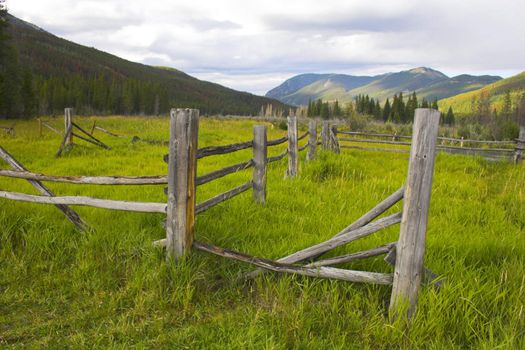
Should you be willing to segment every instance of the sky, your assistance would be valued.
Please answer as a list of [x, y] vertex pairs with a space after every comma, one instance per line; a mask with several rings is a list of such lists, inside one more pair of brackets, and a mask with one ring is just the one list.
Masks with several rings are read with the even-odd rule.
[[137, 1], [127, 0], [6, 0], [10, 13], [36, 25], [60, 37], [108, 52], [129, 60], [151, 65], [173, 67], [201, 79], [215, 82], [236, 89], [261, 95], [294, 75], [305, 73], [340, 73], [356, 75], [372, 75], [424, 66], [439, 70], [450, 76], [461, 74], [492, 74], [507, 77], [525, 70], [525, 22], [523, 18], [525, 4], [524, 0], [321, 0], [243, 0], [192, 1], [166, 0]]

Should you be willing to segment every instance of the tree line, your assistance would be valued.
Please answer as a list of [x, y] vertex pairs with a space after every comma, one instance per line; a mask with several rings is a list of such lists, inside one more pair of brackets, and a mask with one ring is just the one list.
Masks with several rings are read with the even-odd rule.
[[[412, 123], [414, 117], [415, 109], [420, 108], [428, 108], [439, 109], [437, 99], [430, 102], [424, 98], [419, 102], [416, 92], [410, 94], [406, 103], [402, 92], [398, 94], [395, 94], [391, 103], [389, 98], [381, 105], [378, 99], [371, 98], [367, 95], [359, 95], [355, 97], [354, 101], [348, 103], [341, 107], [338, 101], [330, 102], [324, 101], [320, 99], [313, 101], [309, 100], [306, 113], [307, 117], [320, 117], [324, 119], [343, 117], [350, 117], [356, 114], [372, 116], [376, 120], [385, 122], [404, 123]], [[443, 124], [451, 125], [455, 123], [455, 116], [451, 106], [441, 119]]]

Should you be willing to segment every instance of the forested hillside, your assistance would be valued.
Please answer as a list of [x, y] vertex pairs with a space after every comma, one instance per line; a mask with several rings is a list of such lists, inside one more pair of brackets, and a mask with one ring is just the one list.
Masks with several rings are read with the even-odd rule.
[[155, 115], [168, 112], [171, 107], [191, 107], [200, 109], [202, 113], [238, 114], [249, 115], [257, 114], [263, 105], [271, 104], [274, 110], [288, 110], [287, 106], [275, 100], [229, 89], [217, 84], [199, 80], [175, 69], [153, 67], [128, 61], [93, 48], [89, 48], [57, 37], [29, 23], [23, 21], [4, 12], [1, 31], [2, 49], [0, 92], [0, 118], [29, 117], [38, 114], [62, 113], [64, 106], [73, 106], [78, 114], [140, 114]]

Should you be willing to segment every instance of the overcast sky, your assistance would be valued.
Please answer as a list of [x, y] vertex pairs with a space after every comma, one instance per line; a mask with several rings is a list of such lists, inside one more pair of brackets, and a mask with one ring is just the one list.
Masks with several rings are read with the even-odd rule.
[[423, 66], [435, 68], [449, 75], [467, 73], [509, 76], [525, 70], [525, 3], [521, 0], [359, 0], [232, 0], [200, 1], [159, 0], [145, 1], [123, 0], [6, 0], [11, 14], [37, 25], [54, 34], [87, 46], [92, 46], [130, 60], [148, 64], [174, 67], [194, 76], [240, 90], [262, 94], [296, 74], [312, 72], [324, 73], [377, 74]]

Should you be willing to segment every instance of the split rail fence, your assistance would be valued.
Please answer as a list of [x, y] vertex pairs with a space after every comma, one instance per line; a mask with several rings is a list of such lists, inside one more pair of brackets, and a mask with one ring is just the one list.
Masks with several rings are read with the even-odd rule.
[[[522, 159], [525, 148], [525, 126], [521, 126], [520, 131], [519, 138], [512, 141], [499, 141], [477, 140], [460, 138], [438, 137], [438, 144], [436, 147], [438, 151], [453, 154], [480, 156], [490, 160], [508, 160], [517, 163]], [[353, 131], [338, 131], [334, 126], [334, 134], [339, 135], [337, 140], [342, 144], [330, 147], [337, 149], [339, 148], [402, 153], [409, 153], [411, 144], [412, 136], [392, 134], [369, 133]], [[375, 144], [395, 146], [391, 148], [379, 147], [370, 146]]]
[[[391, 312], [396, 316], [401, 309], [401, 316], [410, 317], [415, 308], [418, 292], [422, 279], [435, 282], [437, 276], [423, 266], [423, 259], [438, 128], [440, 115], [438, 111], [427, 109], [418, 109], [415, 116], [406, 184], [351, 224], [328, 240], [296, 252], [275, 261], [253, 256], [201, 242], [194, 241], [194, 228], [197, 215], [248, 190], [253, 189], [253, 199], [260, 204], [266, 203], [267, 164], [289, 157], [286, 177], [290, 178], [299, 175], [299, 151], [308, 150], [306, 160], [315, 159], [317, 145], [338, 152], [339, 141], [336, 128], [323, 123], [319, 143], [316, 122], [310, 120], [307, 132], [299, 136], [296, 117], [288, 117], [288, 135], [276, 140], [267, 140], [266, 125], [255, 125], [253, 140], [227, 145], [198, 148], [199, 111], [192, 109], [173, 109], [170, 114], [170, 129], [169, 152], [164, 158], [168, 165], [168, 175], [134, 177], [114, 176], [53, 176], [30, 172], [4, 149], [0, 147], [0, 156], [11, 166], [12, 170], [0, 170], [0, 176], [27, 180], [43, 195], [34, 195], [0, 190], [0, 197], [13, 200], [56, 205], [79, 229], [85, 230], [89, 227], [69, 205], [79, 205], [118, 210], [166, 214], [166, 238], [153, 244], [166, 247], [168, 261], [183, 259], [193, 248], [251, 264], [261, 269], [308, 276], [387, 285], [392, 285]], [[79, 196], [56, 196], [41, 183], [45, 181], [78, 184], [109, 185], [167, 185], [167, 203], [122, 201]], [[398, 223], [402, 224], [398, 241], [365, 251], [331, 258], [319, 259], [323, 254]], [[197, 187], [224, 176], [253, 167], [252, 179], [247, 182], [198, 204], [196, 200]], [[251, 159], [201, 176], [196, 176], [198, 159], [215, 155], [226, 154], [249, 148], [253, 151]], [[394, 274], [351, 270], [332, 267], [334, 265], [385, 254], [385, 261], [394, 266]], [[72, 134], [73, 125], [66, 109], [64, 144], [68, 144], [68, 137], [78, 136]], [[279, 145], [287, 142], [287, 150], [276, 156], [268, 158], [268, 147]], [[379, 218], [386, 211], [404, 198], [403, 212]], [[262, 270], [255, 270], [244, 277], [250, 278], [260, 274]], [[299, 146], [299, 141], [309, 137], [304, 146]]]

